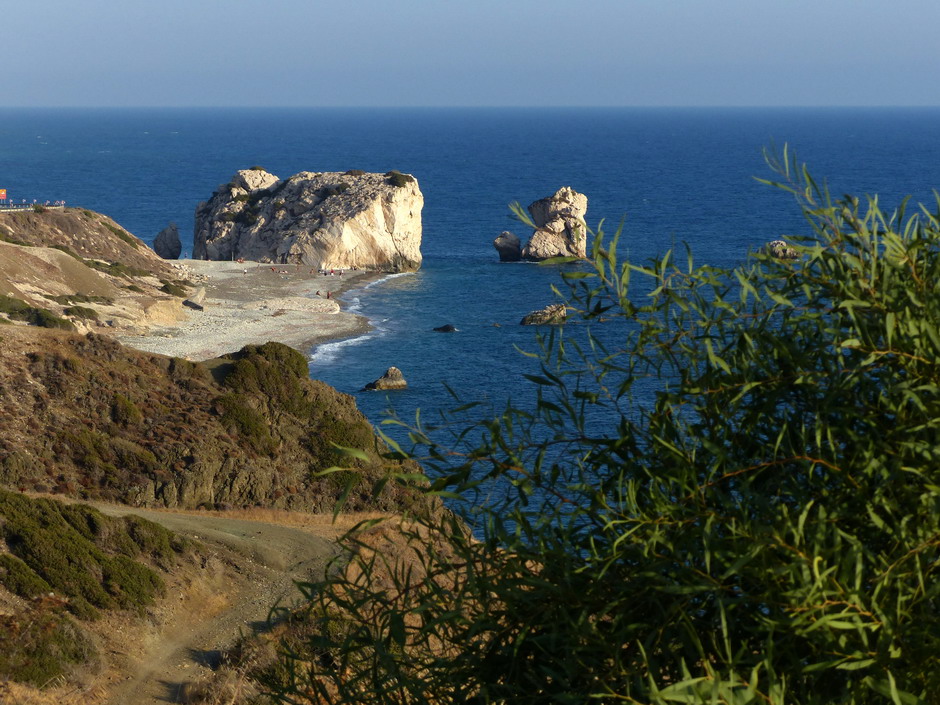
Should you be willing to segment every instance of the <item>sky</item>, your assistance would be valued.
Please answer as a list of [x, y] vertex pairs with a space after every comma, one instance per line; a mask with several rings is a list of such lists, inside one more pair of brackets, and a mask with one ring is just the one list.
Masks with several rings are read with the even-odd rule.
[[32, 0], [6, 4], [0, 11], [0, 59], [3, 65], [0, 107], [222, 106], [645, 106], [940, 105], [940, 43], [933, 37], [940, 22], [939, 0], [415, 0], [80, 0]]

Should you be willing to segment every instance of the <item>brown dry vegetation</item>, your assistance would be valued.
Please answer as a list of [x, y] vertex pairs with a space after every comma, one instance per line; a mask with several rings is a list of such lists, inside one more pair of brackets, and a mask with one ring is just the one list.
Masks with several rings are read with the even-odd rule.
[[[0, 335], [0, 484], [11, 488], [147, 506], [227, 508], [260, 506], [270, 508], [329, 512], [350, 481], [354, 483], [347, 507], [351, 510], [394, 510], [410, 502], [411, 493], [390, 484], [374, 502], [372, 484], [398, 465], [379, 456], [385, 449], [350, 397], [309, 378], [303, 355], [280, 344], [252, 346], [219, 362], [211, 372], [202, 364], [131, 350], [106, 337], [8, 326]], [[354, 467], [363, 473], [341, 472], [320, 476], [320, 472], [336, 464]], [[345, 456], [336, 445], [364, 450], [368, 461]]]
[[82, 258], [121, 263], [127, 267], [146, 270], [158, 276], [170, 277], [173, 269], [143, 243], [106, 215], [72, 208], [61, 209], [50, 209], [43, 212], [23, 211], [0, 213], [0, 239], [22, 245], [64, 248]]

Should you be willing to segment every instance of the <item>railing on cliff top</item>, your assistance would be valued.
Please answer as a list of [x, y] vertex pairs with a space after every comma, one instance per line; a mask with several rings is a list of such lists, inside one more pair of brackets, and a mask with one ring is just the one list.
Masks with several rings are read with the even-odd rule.
[[10, 203], [0, 202], [0, 212], [6, 212], [39, 209], [61, 209], [65, 207], [65, 201], [55, 201], [53, 202], [47, 201], [43, 203], [37, 202], [16, 204], [18, 203]]

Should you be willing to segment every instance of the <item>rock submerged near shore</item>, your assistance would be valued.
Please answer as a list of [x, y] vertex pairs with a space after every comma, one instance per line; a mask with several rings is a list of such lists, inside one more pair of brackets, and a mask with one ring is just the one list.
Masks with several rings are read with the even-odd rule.
[[216, 260], [247, 259], [261, 262], [297, 264], [320, 269], [366, 269], [387, 272], [415, 271], [421, 266], [421, 251], [423, 196], [413, 176], [396, 172], [381, 174], [352, 170], [345, 172], [301, 172], [284, 180], [260, 168], [238, 171], [229, 183], [220, 186], [208, 201], [199, 204], [195, 212], [194, 258]]
[[398, 368], [393, 366], [387, 369], [384, 375], [376, 380], [365, 385], [361, 391], [399, 390], [407, 388], [407, 383], [402, 373]]

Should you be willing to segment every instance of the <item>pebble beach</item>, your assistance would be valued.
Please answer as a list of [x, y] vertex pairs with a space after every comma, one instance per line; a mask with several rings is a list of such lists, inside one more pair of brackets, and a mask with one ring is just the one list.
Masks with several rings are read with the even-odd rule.
[[[370, 330], [366, 318], [342, 310], [342, 293], [381, 276], [377, 272], [347, 271], [341, 274], [323, 274], [304, 266], [246, 262], [179, 260], [180, 277], [195, 283], [194, 296], [203, 309], [184, 308], [188, 318], [175, 324], [153, 327], [147, 336], [121, 336], [121, 342], [136, 349], [195, 361], [209, 359], [239, 350], [246, 345], [274, 341], [284, 343], [305, 353], [315, 345], [331, 340], [353, 337]], [[205, 290], [204, 297], [195, 296], [201, 287]]]

